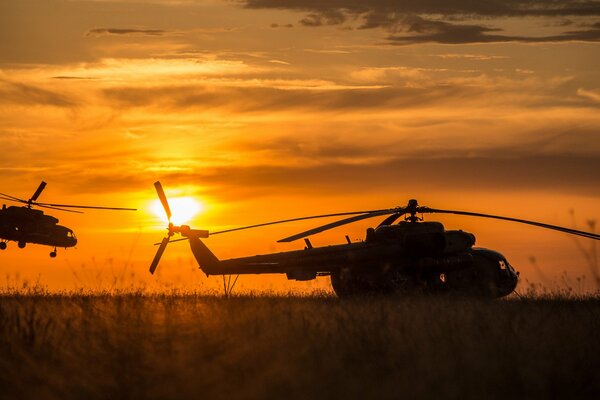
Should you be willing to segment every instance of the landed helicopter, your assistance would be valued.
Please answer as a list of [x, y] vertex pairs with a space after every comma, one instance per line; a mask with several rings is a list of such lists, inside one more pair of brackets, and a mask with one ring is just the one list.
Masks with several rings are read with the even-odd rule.
[[27, 200], [0, 193], [0, 199], [26, 204], [25, 206], [9, 206], [3, 205], [0, 211], [0, 250], [6, 250], [8, 241], [16, 241], [19, 248], [25, 248], [27, 243], [51, 246], [55, 249], [50, 253], [50, 257], [56, 257], [58, 247], [64, 248], [73, 247], [78, 243], [73, 231], [65, 226], [58, 225], [59, 220], [51, 215], [45, 215], [43, 211], [32, 208], [33, 206], [69, 212], [82, 213], [71, 208], [86, 209], [115, 210], [128, 210], [133, 211], [137, 209], [78, 205], [44, 203], [36, 202], [47, 184], [43, 180], [32, 196]]
[[[154, 273], [171, 237], [177, 233], [184, 237], [173, 241], [188, 240], [193, 254], [203, 272], [207, 275], [274, 274], [286, 274], [288, 279], [303, 281], [314, 279], [318, 276], [330, 276], [332, 288], [338, 297], [399, 292], [446, 292], [495, 298], [506, 296], [514, 291], [518, 282], [519, 274], [503, 255], [493, 250], [475, 247], [475, 235], [461, 230], [446, 230], [440, 222], [424, 222], [417, 214], [437, 213], [481, 217], [522, 223], [598, 240], [600, 235], [543, 223], [508, 217], [464, 211], [436, 209], [418, 205], [417, 200], [411, 199], [406, 206], [385, 209], [317, 215], [270, 222], [213, 232], [193, 229], [186, 225], [176, 226], [169, 222], [167, 235], [161, 242], [150, 267], [150, 273]], [[290, 242], [304, 238], [307, 247], [300, 250], [221, 260], [216, 257], [200, 239], [218, 234], [302, 220], [342, 216], [351, 216], [340, 220], [284, 238], [277, 242]], [[353, 242], [346, 236], [347, 244], [314, 248], [307, 237], [320, 232], [362, 220], [382, 216], [388, 216], [375, 228], [367, 228], [365, 241]], [[155, 182], [155, 188], [170, 222], [171, 214], [169, 205], [160, 182]], [[402, 216], [403, 221], [393, 225]]]

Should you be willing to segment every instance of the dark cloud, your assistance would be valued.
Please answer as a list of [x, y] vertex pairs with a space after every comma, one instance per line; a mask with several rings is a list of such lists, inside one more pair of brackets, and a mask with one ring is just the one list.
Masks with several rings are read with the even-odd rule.
[[101, 36], [108, 35], [117, 35], [156, 36], [161, 36], [167, 33], [163, 30], [151, 29], [133, 29], [111, 28], [97, 28], [89, 30], [86, 34], [86, 36], [91, 37]]
[[564, 18], [565, 19], [560, 19], [551, 23], [548, 24], [548, 26], [563, 27], [570, 26], [574, 24], [574, 23], [572, 20]]
[[[316, 165], [296, 166], [267, 165], [206, 167], [201, 160], [189, 160], [190, 164], [199, 166], [178, 170], [154, 171], [128, 168], [114, 169], [105, 164], [97, 168], [90, 167], [84, 162], [56, 168], [44, 168], [19, 173], [19, 180], [38, 181], [40, 177], [74, 193], [134, 192], [148, 189], [148, 183], [157, 180], [168, 182], [170, 186], [197, 184], [203, 187], [203, 192], [220, 201], [235, 201], [270, 196], [274, 193], [281, 195], [321, 196], [340, 195], [354, 196], [359, 195], [401, 192], [406, 196], [403, 200], [425, 193], [454, 192], [494, 192], [519, 193], [536, 191], [542, 193], [582, 196], [600, 196], [600, 179], [596, 171], [600, 170], [600, 157], [593, 157], [561, 155], [513, 157], [506, 155], [480, 157], [399, 158], [376, 162], [351, 163], [347, 162], [322, 162]], [[163, 159], [155, 160], [147, 159], [148, 163], [169, 162]]]
[[[600, 2], [593, 0], [502, 0], [484, 1], [462, 0], [410, 0], [406, 1], [384, 0], [331, 0], [327, 1], [309, 0], [246, 0], [244, 4], [249, 8], [263, 9], [267, 8], [286, 9], [308, 13], [299, 22], [305, 26], [339, 25], [349, 21], [359, 20], [358, 29], [382, 28], [393, 33], [388, 39], [395, 43], [415, 43], [432, 42], [449, 44], [503, 42], [529, 42], [598, 41], [599, 31], [596, 23], [585, 30], [569, 31], [557, 35], [540, 37], [530, 36], [515, 36], [496, 34], [500, 29], [474, 24], [457, 24], [452, 22], [469, 19], [490, 19], [513, 17], [546, 17], [555, 26], [568, 26], [571, 22], [564, 17], [592, 17], [600, 15]], [[395, 35], [399, 32], [416, 33], [412, 35]]]
[[[449, 132], [447, 126], [432, 130], [406, 129], [387, 136], [380, 127], [371, 130], [380, 132], [381, 138], [376, 138], [360, 128], [348, 135], [349, 139], [344, 135], [324, 134], [311, 138], [298, 135], [272, 138], [268, 140], [247, 139], [238, 141], [236, 148], [248, 154], [267, 154], [274, 159], [295, 160], [310, 165], [315, 159], [328, 164], [350, 162], [362, 165], [377, 164], [405, 158], [426, 160], [457, 159], [464, 158], [466, 145], [471, 159], [518, 159], [554, 157], [576, 154], [589, 158], [594, 154], [600, 163], [600, 144], [596, 144], [597, 130], [593, 127], [565, 127], [550, 126], [531, 131], [522, 131], [514, 136], [519, 138], [505, 143], [487, 144], [483, 141], [476, 144], [474, 140], [467, 144], [460, 142], [460, 134]], [[325, 130], [335, 130], [335, 124]], [[484, 135], [495, 136], [490, 131]], [[577, 151], [585, 147], [586, 151]]]
[[454, 24], [442, 21], [433, 21], [414, 16], [404, 20], [406, 27], [406, 31], [413, 35], [391, 35], [387, 39], [398, 44], [409, 44], [433, 42], [447, 44], [478, 43], [505, 42], [521, 42], [536, 43], [553, 42], [576, 41], [600, 41], [600, 28], [593, 26], [589, 29], [570, 31], [557, 35], [537, 37], [503, 35], [491, 33], [500, 31], [500, 29], [490, 28], [478, 25]]
[[512, 158], [475, 157], [477, 158], [398, 159], [380, 163], [356, 164], [337, 163], [306, 167], [258, 167], [239, 170], [222, 169], [214, 170], [212, 176], [198, 177], [198, 182], [209, 181], [214, 184], [226, 184], [243, 187], [302, 190], [318, 193], [339, 193], [380, 192], [390, 185], [398, 186], [403, 183], [420, 191], [428, 188], [438, 190], [546, 190], [565, 193], [600, 195], [600, 179], [596, 172], [600, 167], [600, 158], [596, 157], [544, 156], [540, 157]]
[[53, 79], [64, 80], [95, 80], [99, 78], [91, 77], [72, 76], [55, 76], [51, 78]]
[[[539, 156], [516, 158], [504, 157], [440, 158], [406, 158], [389, 160], [384, 162], [356, 163], [334, 162], [308, 166], [272, 166], [268, 165], [246, 166], [203, 167], [180, 171], [152, 172], [152, 179], [159, 179], [173, 185], [195, 183], [203, 185], [210, 194], [221, 200], [234, 201], [271, 195], [272, 193], [323, 196], [344, 194], [351, 195], [397, 191], [406, 193], [407, 198], [424, 192], [457, 191], [473, 192], [489, 191], [494, 192], [537, 191], [553, 193], [600, 196], [600, 179], [596, 173], [600, 168], [600, 157], [552, 156]], [[149, 172], [140, 173], [83, 168], [79, 167], [70, 171], [60, 171], [69, 175], [73, 191], [92, 193], [109, 189], [113, 191], [131, 191], [148, 189]], [[63, 175], [53, 178], [51, 170], [44, 176], [59, 181]]]
[[338, 25], [345, 22], [346, 18], [344, 14], [341, 11], [332, 9], [333, 10], [325, 10], [319, 13], [313, 13], [309, 14], [304, 18], [299, 21], [301, 25], [308, 26]]
[[329, 136], [316, 140], [311, 140], [294, 137], [279, 137], [270, 139], [267, 141], [242, 139], [235, 143], [236, 148], [245, 152], [266, 152], [280, 159], [300, 158], [307, 160], [333, 160], [346, 159], [363, 160], [375, 156], [380, 157], [385, 155], [385, 149], [382, 150], [376, 143], [370, 143], [357, 140], [349, 143], [343, 139], [336, 136]]
[[54, 91], [31, 85], [0, 79], [0, 103], [8, 103], [24, 105], [43, 105], [59, 107], [72, 107], [76, 105], [74, 100], [67, 96]]
[[264, 9], [286, 9], [320, 13], [341, 12], [366, 15], [370, 13], [389, 14], [436, 14], [459, 16], [509, 17], [536, 16], [585, 16], [600, 15], [600, 2], [593, 0], [493, 0], [487, 1], [465, 0], [407, 0], [403, 1], [391, 0], [243, 0], [244, 5], [249, 8]]

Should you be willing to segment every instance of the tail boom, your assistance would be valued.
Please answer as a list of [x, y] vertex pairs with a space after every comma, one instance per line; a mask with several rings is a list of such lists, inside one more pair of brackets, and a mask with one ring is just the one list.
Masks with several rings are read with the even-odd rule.
[[197, 236], [190, 236], [189, 241], [191, 250], [201, 270], [208, 275], [213, 275], [222, 274], [219, 267], [220, 261]]

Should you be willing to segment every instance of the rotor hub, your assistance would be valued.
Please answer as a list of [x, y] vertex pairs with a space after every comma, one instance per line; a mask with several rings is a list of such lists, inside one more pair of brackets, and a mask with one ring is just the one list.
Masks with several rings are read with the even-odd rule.
[[420, 208], [416, 199], [410, 199], [407, 205], [405, 210], [406, 214], [408, 214], [405, 218], [405, 220], [412, 222], [417, 222], [423, 219], [416, 216], [416, 215], [419, 211]]

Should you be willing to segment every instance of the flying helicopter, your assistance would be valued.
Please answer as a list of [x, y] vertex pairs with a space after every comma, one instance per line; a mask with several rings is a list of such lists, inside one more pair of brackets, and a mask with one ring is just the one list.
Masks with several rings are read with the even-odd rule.
[[[285, 274], [288, 279], [302, 281], [312, 280], [319, 276], [330, 276], [332, 288], [338, 297], [346, 297], [369, 294], [424, 292], [446, 292], [495, 298], [506, 296], [515, 291], [520, 275], [501, 253], [490, 249], [475, 247], [476, 235], [460, 230], [446, 230], [441, 222], [423, 221], [423, 214], [452, 214], [509, 221], [540, 227], [600, 241], [600, 235], [553, 225], [516, 218], [465, 211], [437, 209], [419, 205], [416, 199], [409, 200], [407, 205], [385, 209], [336, 213], [302, 217], [269, 222], [214, 232], [193, 229], [186, 225], [176, 226], [170, 222], [171, 212], [168, 201], [160, 182], [155, 182], [155, 188], [169, 221], [167, 236], [163, 238], [150, 267], [150, 273], [154, 273], [169, 242], [188, 240], [193, 254], [201, 269], [206, 275]], [[330, 217], [346, 217], [339, 220], [282, 239], [277, 242], [290, 242], [304, 238], [306, 246], [299, 250], [220, 260], [211, 251], [201, 239], [214, 235], [296, 221]], [[386, 217], [376, 228], [368, 228], [365, 239], [359, 242], [353, 242], [346, 236], [347, 243], [322, 247], [313, 247], [308, 237], [315, 234], [347, 224], [371, 218]], [[176, 234], [180, 234], [183, 238], [170, 240]], [[398, 224], [394, 224], [399, 218], [404, 218]]]
[[54, 247], [50, 253], [50, 257], [56, 257], [58, 247], [66, 248], [73, 247], [78, 243], [73, 230], [58, 224], [59, 220], [51, 215], [45, 215], [43, 211], [32, 208], [34, 206], [44, 208], [76, 213], [83, 213], [73, 209], [123, 210], [133, 211], [137, 209], [129, 208], [107, 207], [95, 206], [42, 203], [37, 200], [46, 186], [46, 182], [42, 181], [31, 197], [26, 200], [2, 193], [0, 193], [0, 199], [25, 204], [25, 206], [7, 206], [3, 204], [0, 214], [0, 250], [6, 250], [8, 241], [16, 241], [19, 248], [25, 248], [28, 243], [44, 245]]

